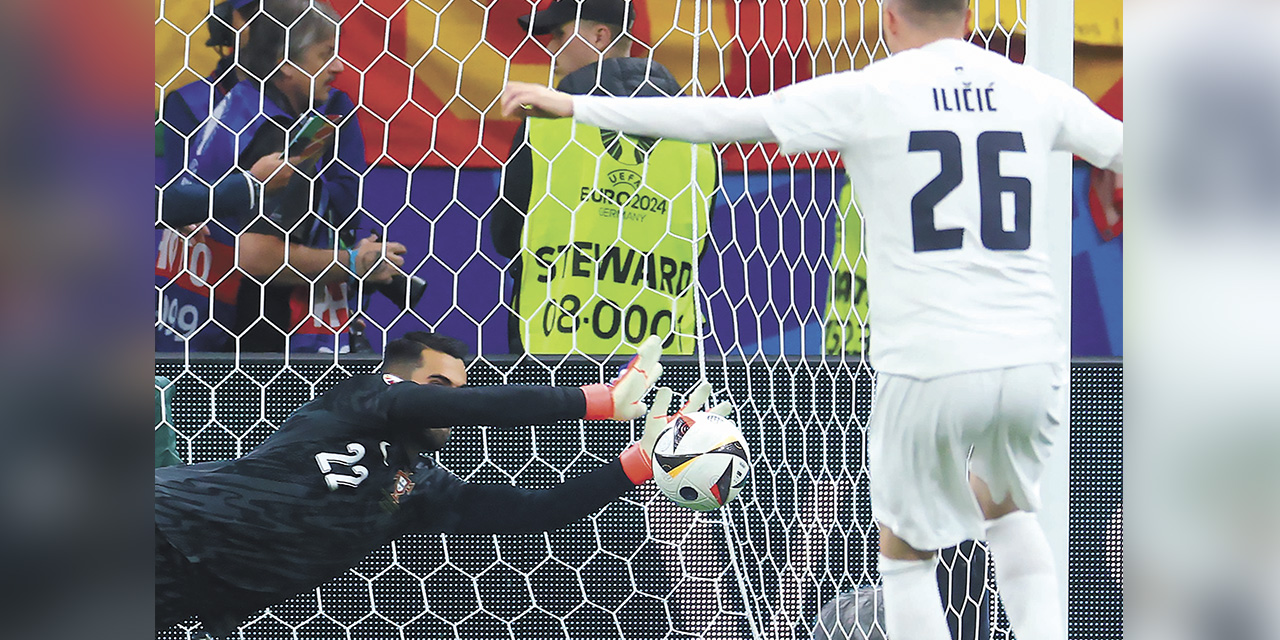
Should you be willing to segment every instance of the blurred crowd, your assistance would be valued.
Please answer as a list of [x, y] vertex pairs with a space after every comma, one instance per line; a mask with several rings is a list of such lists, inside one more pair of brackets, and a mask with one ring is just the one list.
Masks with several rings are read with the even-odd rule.
[[[166, 92], [157, 118], [163, 158], [157, 173], [156, 352], [281, 352], [340, 353], [369, 351], [370, 296], [382, 295], [410, 314], [424, 305], [454, 305], [452, 298], [427, 294], [427, 282], [405, 263], [407, 250], [457, 242], [480, 244], [477, 238], [389, 237], [389, 225], [371, 216], [363, 203], [362, 182], [370, 171], [355, 100], [332, 85], [346, 67], [338, 52], [341, 17], [328, 4], [307, 0], [223, 0], [208, 17], [208, 45], [220, 58], [207, 77]], [[693, 354], [701, 317], [695, 297], [697, 262], [706, 248], [720, 165], [711, 146], [638, 138], [566, 122], [530, 120], [519, 127], [484, 221], [494, 248], [510, 262], [504, 266], [511, 293], [502, 295], [504, 277], [493, 278], [494, 297], [505, 308], [510, 352], [608, 354], [657, 334], [667, 353]], [[510, 18], [549, 52], [559, 89], [580, 94], [675, 95], [683, 84], [654, 60], [632, 56], [634, 8], [624, 0], [559, 1], [540, 12]]]

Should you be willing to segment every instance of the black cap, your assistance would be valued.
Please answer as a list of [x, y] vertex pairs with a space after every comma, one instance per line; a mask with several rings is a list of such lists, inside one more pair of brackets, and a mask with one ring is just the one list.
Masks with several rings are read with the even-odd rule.
[[543, 35], [551, 32], [555, 27], [582, 19], [621, 26], [628, 36], [635, 21], [635, 11], [630, 0], [555, 0], [544, 10], [535, 12], [532, 16], [519, 16], [518, 21], [522, 29], [529, 30], [530, 22], [533, 22], [532, 35]]

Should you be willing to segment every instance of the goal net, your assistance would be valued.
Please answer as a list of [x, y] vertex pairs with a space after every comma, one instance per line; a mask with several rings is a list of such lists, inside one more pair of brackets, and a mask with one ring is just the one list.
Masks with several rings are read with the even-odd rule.
[[[674, 237], [691, 255], [687, 274], [658, 260], [625, 275], [671, 281], [670, 304], [689, 304], [665, 326], [689, 345], [666, 357], [663, 383], [683, 392], [704, 376], [734, 405], [752, 454], [752, 479], [736, 500], [717, 512], [697, 513], [676, 507], [646, 484], [588, 519], [546, 534], [507, 536], [406, 536], [315, 591], [260, 611], [237, 632], [247, 638], [809, 638], [824, 604], [876, 584], [877, 531], [871, 518], [865, 444], [874, 377], [863, 354], [874, 340], [867, 305], [861, 215], [835, 154], [782, 157], [774, 145], [728, 145], [707, 156], [689, 152], [686, 198], [709, 215], [691, 215], [688, 229], [675, 230], [676, 198], [669, 198], [671, 225], [661, 239], [621, 236], [613, 245], [586, 251], [571, 225], [549, 256], [533, 255], [530, 228], [516, 234], [527, 263], [600, 274]], [[546, 44], [516, 22], [536, 8], [530, 0], [333, 0], [342, 70], [333, 83], [354, 105], [338, 121], [359, 123], [361, 149], [338, 133], [318, 176], [297, 173], [312, 188], [333, 169], [349, 180], [351, 210], [315, 225], [340, 269], [347, 247], [370, 234], [406, 245], [403, 272], [426, 283], [422, 297], [350, 283], [345, 298], [329, 297], [327, 284], [304, 287], [302, 321], [276, 322], [267, 290], [249, 307], [233, 291], [298, 269], [285, 265], [264, 276], [246, 261], [243, 235], [256, 229], [220, 218], [215, 194], [203, 223], [177, 227], [157, 217], [157, 372], [173, 392], [173, 406], [156, 428], [175, 431], [179, 457], [187, 463], [238, 457], [263, 441], [299, 406], [348, 376], [377, 369], [382, 344], [411, 330], [434, 330], [470, 344], [469, 384], [586, 384], [609, 379], [631, 353], [632, 309], [646, 310], [636, 297], [616, 306], [614, 320], [589, 317], [591, 295], [604, 295], [598, 283], [572, 305], [551, 293], [552, 320], [521, 311], [512, 290], [531, 297], [542, 292], [512, 268], [493, 224], [513, 176], [502, 170], [521, 125], [500, 115], [496, 104], [504, 81], [558, 82]], [[663, 65], [686, 95], [752, 96], [817, 75], [861, 67], [886, 55], [877, 0], [646, 1], [636, 2], [631, 55]], [[251, 147], [231, 125], [218, 125], [217, 84], [244, 63], [235, 53], [238, 19], [213, 13], [211, 2], [156, 0], [157, 189], [164, 195], [191, 183], [217, 188], [237, 170], [201, 175], [191, 165], [210, 126]], [[457, 429], [439, 461], [466, 480], [545, 488], [608, 461], [637, 436], [637, 426], [582, 422], [511, 429]], [[967, 544], [946, 553], [938, 571], [949, 620], [964, 638], [1008, 636], [981, 545]], [[978, 0], [972, 42], [1021, 60], [1026, 26], [1023, 0]], [[573, 337], [557, 355], [528, 356], [518, 349], [544, 327], [596, 331], [616, 341], [609, 348], [581, 348]], [[535, 148], [533, 165], [557, 172], [585, 144], [573, 137], [555, 152]], [[616, 233], [642, 196], [597, 182], [585, 197], [620, 198]], [[248, 347], [252, 326], [275, 331], [282, 353], [267, 354]], [[526, 208], [556, 205], [573, 215], [580, 202], [546, 188]], [[161, 638], [200, 638], [200, 624], [190, 621], [158, 634]], [[333, 205], [309, 187], [300, 192], [304, 210]], [[206, 46], [211, 23], [224, 28], [221, 50]], [[273, 220], [277, 234], [296, 234], [298, 222]], [[197, 98], [182, 104], [170, 98], [194, 84]], [[881, 623], [863, 619], [860, 633], [875, 638]], [[607, 153], [637, 142], [603, 142]], [[356, 320], [365, 326], [359, 340], [349, 337]], [[637, 169], [648, 184], [657, 170]], [[261, 317], [245, 325], [246, 307]], [[222, 352], [205, 351], [210, 335]], [[694, 178], [709, 169], [709, 186]]]

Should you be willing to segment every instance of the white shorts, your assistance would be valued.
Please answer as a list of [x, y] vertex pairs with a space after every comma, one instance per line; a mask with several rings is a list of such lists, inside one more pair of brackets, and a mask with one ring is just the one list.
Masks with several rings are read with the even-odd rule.
[[869, 426], [870, 481], [873, 517], [918, 551], [938, 549], [985, 537], [984, 517], [967, 479], [970, 471], [987, 483], [997, 504], [1010, 496], [1019, 508], [1030, 512], [1039, 509], [1039, 482], [1047, 455], [1061, 428], [1066, 367], [1054, 364], [1041, 364], [963, 373], [924, 380], [880, 373]]

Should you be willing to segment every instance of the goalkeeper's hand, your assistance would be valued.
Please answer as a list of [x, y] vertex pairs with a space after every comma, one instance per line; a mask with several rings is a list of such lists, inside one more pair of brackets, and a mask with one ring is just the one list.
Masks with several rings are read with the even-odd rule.
[[[698, 411], [707, 404], [713, 387], [703, 379], [688, 395], [686, 403], [673, 415], [667, 414], [673, 394], [671, 388], [661, 387], [657, 389], [653, 402], [646, 417], [644, 430], [639, 441], [633, 444], [620, 455], [624, 470], [633, 483], [638, 485], [652, 478], [652, 463], [653, 451], [657, 440], [675, 418], [682, 414]], [[735, 409], [729, 401], [724, 401], [705, 411], [726, 417]]]
[[659, 360], [662, 350], [662, 340], [656, 336], [650, 336], [637, 349], [637, 353], [619, 375], [608, 383], [582, 386], [586, 401], [586, 412], [584, 418], [593, 420], [610, 419], [622, 421], [634, 419], [645, 415], [646, 407], [642, 400], [662, 372], [662, 366]]

